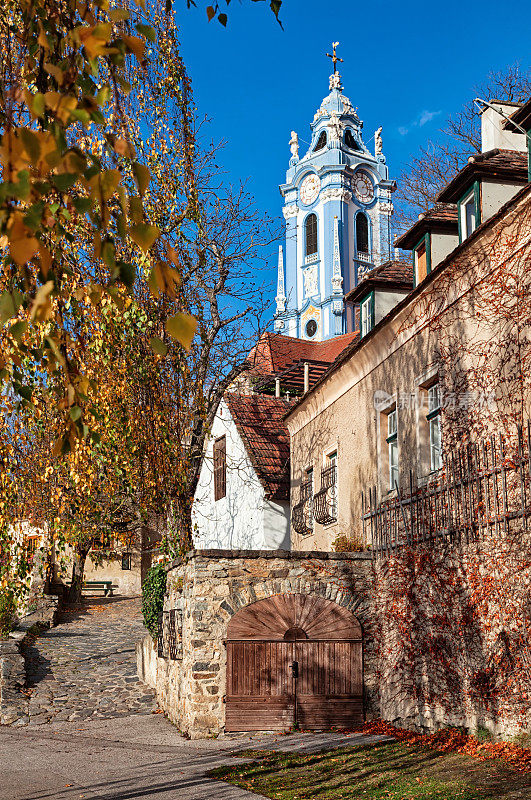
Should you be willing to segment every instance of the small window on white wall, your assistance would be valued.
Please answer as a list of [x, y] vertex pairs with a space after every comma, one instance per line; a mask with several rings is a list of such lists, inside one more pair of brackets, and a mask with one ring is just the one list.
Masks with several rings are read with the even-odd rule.
[[427, 417], [429, 433], [430, 469], [432, 472], [440, 470], [442, 466], [441, 419], [441, 409], [439, 384], [437, 383], [428, 388], [428, 412]]
[[397, 426], [397, 412], [396, 408], [387, 414], [387, 436], [386, 440], [388, 448], [389, 482], [389, 489], [395, 489], [398, 482], [398, 472], [399, 468], [398, 455]]
[[461, 223], [461, 232], [463, 240], [469, 237], [475, 230], [478, 224], [475, 193], [473, 189], [468, 196], [462, 200], [460, 205]]
[[371, 293], [366, 299], [362, 301], [360, 305], [361, 327], [361, 336], [363, 337], [369, 333], [373, 326], [373, 297]]

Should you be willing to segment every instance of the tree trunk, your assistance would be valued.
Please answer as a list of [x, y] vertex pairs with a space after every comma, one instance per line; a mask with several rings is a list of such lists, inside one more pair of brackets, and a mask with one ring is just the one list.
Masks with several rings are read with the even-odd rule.
[[79, 547], [73, 547], [72, 557], [73, 561], [72, 566], [72, 574], [71, 585], [67, 587], [64, 597], [67, 603], [71, 603], [76, 604], [81, 602], [82, 596], [82, 586], [84, 578], [84, 573], [86, 558], [88, 554], [88, 549]]
[[174, 555], [183, 555], [193, 548], [192, 523], [191, 508], [193, 499], [186, 495], [177, 497], [174, 503], [174, 515], [176, 526], [177, 539], [171, 543], [176, 551]]

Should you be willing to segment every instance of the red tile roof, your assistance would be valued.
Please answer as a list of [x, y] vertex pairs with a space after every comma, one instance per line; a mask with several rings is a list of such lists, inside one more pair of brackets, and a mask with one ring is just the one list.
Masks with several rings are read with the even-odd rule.
[[288, 430], [283, 419], [291, 404], [282, 399], [260, 394], [245, 395], [229, 393], [225, 395], [225, 400], [258, 477], [264, 488], [268, 499], [289, 500], [290, 472], [290, 447]]
[[437, 200], [446, 203], [456, 203], [475, 179], [491, 178], [509, 183], [526, 185], [528, 174], [527, 153], [513, 150], [504, 150], [496, 148], [486, 152], [472, 155], [465, 166], [447, 185], [438, 195]]
[[251, 351], [248, 359], [253, 369], [262, 374], [277, 374], [283, 372], [295, 363], [300, 361], [332, 363], [339, 354], [358, 336], [358, 332], [337, 336], [329, 340], [321, 342], [315, 342], [268, 332], [263, 334], [256, 346]]
[[429, 231], [437, 231], [458, 234], [458, 228], [457, 206], [453, 204], [437, 203], [434, 207], [419, 215], [418, 219], [413, 226], [395, 241], [395, 246], [404, 249], [409, 250], [416, 246], [419, 241], [424, 234]]

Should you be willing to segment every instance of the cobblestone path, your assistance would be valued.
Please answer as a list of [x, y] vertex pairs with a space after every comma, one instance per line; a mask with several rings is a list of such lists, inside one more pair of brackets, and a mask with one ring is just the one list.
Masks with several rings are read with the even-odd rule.
[[141, 599], [90, 598], [75, 610], [62, 612], [59, 625], [42, 634], [26, 648], [28, 686], [31, 692], [29, 707], [29, 727], [57, 721], [81, 721], [91, 719], [106, 719], [134, 714], [151, 714], [156, 708], [153, 691], [138, 680], [136, 674], [135, 642], [145, 634], [140, 609]]

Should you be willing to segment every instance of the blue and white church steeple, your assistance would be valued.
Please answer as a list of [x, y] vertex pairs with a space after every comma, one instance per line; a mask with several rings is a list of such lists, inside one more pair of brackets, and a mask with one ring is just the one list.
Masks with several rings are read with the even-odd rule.
[[290, 141], [291, 155], [285, 183], [279, 187], [285, 202], [283, 213], [286, 223], [285, 259], [282, 247], [279, 253], [275, 324], [275, 330], [286, 335], [320, 341], [354, 330], [353, 310], [345, 308], [343, 298], [371, 269], [391, 259], [391, 194], [397, 185], [390, 179], [382, 150], [381, 127], [374, 134], [374, 155], [364, 144], [361, 133], [363, 124], [348, 98], [343, 93], [340, 75], [336, 68], [336, 46], [334, 42], [333, 55], [334, 71], [329, 80], [330, 93], [322, 102], [311, 124], [312, 136], [308, 151], [300, 158], [298, 136], [293, 130]]

